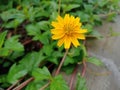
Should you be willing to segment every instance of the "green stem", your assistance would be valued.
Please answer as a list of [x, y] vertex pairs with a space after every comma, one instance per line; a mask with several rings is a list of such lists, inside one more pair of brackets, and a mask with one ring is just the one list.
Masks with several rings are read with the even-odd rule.
[[55, 76], [58, 75], [63, 64], [68, 53], [68, 49], [67, 49], [59, 65], [55, 73]]
[[60, 16], [60, 12], [61, 0], [58, 0], [58, 13]]

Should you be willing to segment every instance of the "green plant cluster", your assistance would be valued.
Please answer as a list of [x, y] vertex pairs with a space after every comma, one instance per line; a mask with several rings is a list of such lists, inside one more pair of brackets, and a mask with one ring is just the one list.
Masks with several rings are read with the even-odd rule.
[[[58, 9], [59, 5], [57, 0], [0, 0], [0, 88], [4, 88], [5, 89], [18, 82], [18, 86], [20, 83], [20, 78], [24, 81], [32, 77], [35, 79], [23, 88], [23, 90], [39, 90], [41, 87], [50, 82], [50, 85], [44, 90], [69, 90], [69, 88], [67, 84], [61, 75], [58, 75], [54, 77], [52, 76], [52, 72], [54, 72], [54, 69], [58, 66], [60, 61], [63, 56], [64, 51], [65, 51], [63, 47], [59, 48], [56, 45], [57, 42], [52, 40], [51, 38], [50, 29], [52, 28], [50, 24], [54, 20], [55, 20], [58, 14]], [[106, 20], [110, 21], [114, 19], [114, 17], [118, 14], [119, 10], [119, 6], [118, 4], [119, 0], [61, 0], [60, 11], [61, 15], [64, 16], [64, 14], [68, 13], [72, 15], [80, 17], [81, 21], [82, 22], [84, 26], [83, 28], [87, 28], [89, 32], [87, 37], [91, 36], [93, 37], [100, 38], [101, 36], [97, 31], [93, 29], [94, 26], [103, 24], [102, 23], [102, 18], [106, 17]], [[62, 70], [69, 74], [72, 73], [75, 66], [78, 62], [82, 62], [83, 58], [86, 58], [87, 62], [89, 62], [98, 65], [98, 66], [102, 64], [99, 60], [94, 57], [89, 57], [86, 50], [84, 45], [81, 44], [81, 46], [77, 48], [72, 47], [69, 52], [63, 65]], [[85, 79], [78, 75], [78, 79], [76, 87], [76, 90], [87, 90], [86, 86], [85, 85]]]

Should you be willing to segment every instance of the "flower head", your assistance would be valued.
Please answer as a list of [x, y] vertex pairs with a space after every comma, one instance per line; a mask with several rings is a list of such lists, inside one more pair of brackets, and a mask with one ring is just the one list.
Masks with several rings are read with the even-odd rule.
[[58, 40], [58, 43], [57, 44], [59, 47], [63, 45], [61, 44], [64, 44], [65, 49], [69, 49], [72, 43], [75, 47], [76, 47], [80, 45], [80, 42], [79, 44], [78, 39], [82, 39], [83, 40], [85, 39], [85, 35], [84, 35], [87, 31], [86, 29], [82, 29], [81, 27], [82, 23], [80, 23], [80, 18], [76, 17], [76, 18], [73, 16], [68, 15], [70, 14], [66, 14], [64, 18], [63, 18], [60, 16], [57, 17], [57, 21], [53, 21], [52, 24], [52, 26], [55, 28], [51, 30], [52, 35], [52, 39], [54, 40]]

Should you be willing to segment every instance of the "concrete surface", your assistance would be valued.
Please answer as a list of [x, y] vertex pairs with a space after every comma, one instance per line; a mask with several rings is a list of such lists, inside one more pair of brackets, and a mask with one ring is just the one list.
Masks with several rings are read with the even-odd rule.
[[105, 22], [103, 22], [103, 25], [99, 27], [96, 27], [96, 31], [97, 30], [102, 34], [103, 38], [101, 39], [95, 40], [97, 39], [93, 40], [89, 40], [87, 43], [88, 50], [90, 55], [93, 56], [95, 56], [101, 59], [104, 63], [106, 67], [97, 67], [92, 65], [88, 65], [88, 69], [89, 67], [92, 71], [100, 73], [110, 72], [110, 74], [106, 75], [93, 75], [88, 72], [86, 73], [88, 73], [86, 77], [88, 82], [87, 81], [88, 89], [89, 90], [120, 90], [120, 46], [119, 48], [120, 44], [120, 35], [117, 35], [111, 36], [111, 31], [112, 29], [112, 33], [119, 34], [120, 34], [120, 16], [117, 16], [115, 20], [115, 22], [109, 22], [111, 23]]

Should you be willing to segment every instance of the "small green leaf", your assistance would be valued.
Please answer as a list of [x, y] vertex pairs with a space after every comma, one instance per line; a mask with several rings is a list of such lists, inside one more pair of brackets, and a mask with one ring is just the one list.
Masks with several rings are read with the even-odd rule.
[[46, 67], [41, 68], [43, 69], [39, 68], [35, 68], [32, 73], [32, 75], [35, 79], [35, 81], [46, 80], [52, 79], [52, 77], [50, 73]]
[[86, 81], [83, 77], [82, 78], [80, 74], [78, 74], [76, 87], [76, 90], [87, 90]]
[[7, 31], [3, 31], [5, 32], [0, 33], [0, 48], [1, 48], [4, 42], [5, 38], [7, 34]]
[[19, 36], [17, 35], [15, 36], [14, 36], [5, 41], [5, 48], [9, 50], [18, 51], [24, 51], [24, 49], [23, 45], [19, 42], [18, 41]]
[[65, 12], [72, 10], [72, 9], [80, 7], [80, 5], [78, 4], [71, 4], [67, 5], [62, 5], [63, 9], [64, 7]]
[[50, 86], [50, 90], [69, 90], [69, 88], [65, 81], [62, 77], [61, 75], [55, 77], [54, 78], [51, 83]]
[[98, 66], [102, 66], [103, 64], [101, 60], [95, 57], [88, 57], [87, 60], [87, 62], [89, 62]]
[[52, 54], [53, 50], [52, 46], [50, 45], [44, 45], [43, 48], [43, 52], [48, 56], [50, 56]]
[[[19, 79], [25, 75], [26, 75], [28, 71], [21, 65], [19, 65], [13, 64], [9, 71], [7, 78], [8, 82], [12, 84], [16, 83], [18, 80]], [[26, 63], [26, 65], [27, 65], [27, 64]]]
[[88, 38], [90, 34], [90, 38], [91, 37], [96, 38], [98, 39], [101, 39], [103, 36], [96, 30], [94, 30], [90, 33], [89, 32]]

